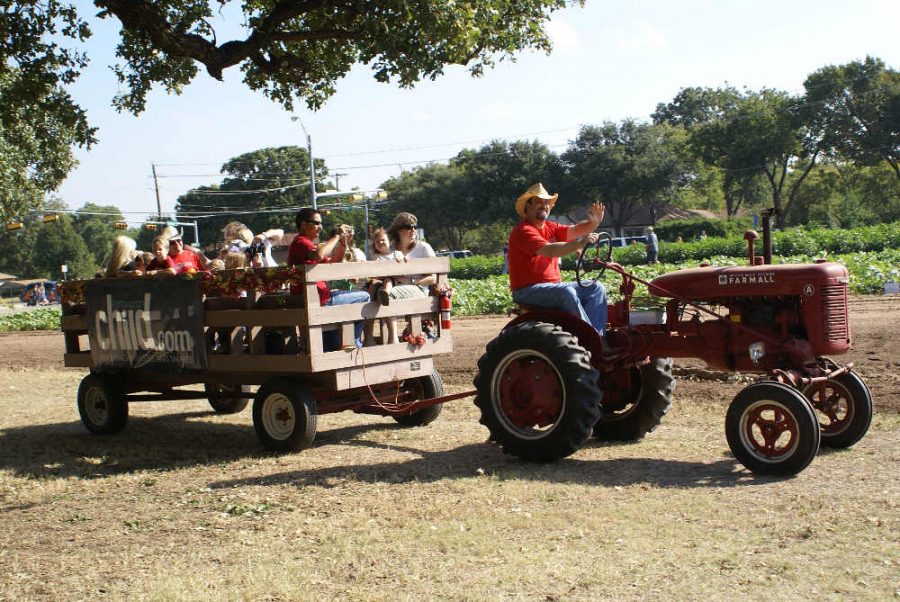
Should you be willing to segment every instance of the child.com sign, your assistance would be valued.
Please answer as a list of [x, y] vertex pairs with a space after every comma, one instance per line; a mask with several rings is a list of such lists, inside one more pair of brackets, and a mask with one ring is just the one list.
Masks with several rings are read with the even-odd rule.
[[203, 369], [207, 367], [203, 330], [202, 303], [198, 281], [178, 278], [122, 278], [118, 279], [100, 279], [87, 282], [85, 292], [86, 314], [93, 367], [100, 370], [151, 369], [170, 373]]

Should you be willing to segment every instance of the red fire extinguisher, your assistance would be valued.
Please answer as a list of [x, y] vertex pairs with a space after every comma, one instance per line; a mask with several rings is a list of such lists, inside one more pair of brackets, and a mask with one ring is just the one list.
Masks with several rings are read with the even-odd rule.
[[451, 299], [452, 293], [452, 289], [445, 289], [440, 292], [439, 302], [441, 318], [441, 329], [451, 329], [451, 314], [452, 304]]

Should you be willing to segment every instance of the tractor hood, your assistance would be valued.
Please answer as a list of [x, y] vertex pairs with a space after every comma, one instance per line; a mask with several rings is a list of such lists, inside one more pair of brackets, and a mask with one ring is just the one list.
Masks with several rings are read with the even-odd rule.
[[659, 276], [650, 282], [650, 294], [662, 297], [676, 297], [689, 300], [709, 300], [738, 297], [815, 295], [821, 287], [848, 283], [848, 272], [844, 266], [836, 263], [821, 261], [817, 263], [719, 267], [712, 266], [686, 269]]

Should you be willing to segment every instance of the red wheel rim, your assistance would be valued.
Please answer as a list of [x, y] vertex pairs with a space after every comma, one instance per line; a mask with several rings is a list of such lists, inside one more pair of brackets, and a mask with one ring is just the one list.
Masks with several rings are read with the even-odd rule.
[[559, 374], [553, 364], [545, 357], [531, 350], [523, 350], [518, 353], [509, 355], [499, 368], [494, 383], [494, 402], [500, 412], [500, 417], [511, 427], [517, 430], [531, 432], [549, 428], [556, 424], [564, 408], [565, 402], [565, 392]]
[[797, 446], [799, 430], [795, 417], [780, 404], [769, 402], [758, 402], [745, 411], [742, 422], [741, 436], [746, 448], [762, 459], [770, 461], [781, 460], [793, 453]]
[[854, 408], [849, 391], [839, 383], [835, 381], [828, 381], [808, 386], [804, 393], [811, 402], [816, 412], [822, 434], [826, 436], [838, 434], [846, 429], [852, 421], [854, 416]]

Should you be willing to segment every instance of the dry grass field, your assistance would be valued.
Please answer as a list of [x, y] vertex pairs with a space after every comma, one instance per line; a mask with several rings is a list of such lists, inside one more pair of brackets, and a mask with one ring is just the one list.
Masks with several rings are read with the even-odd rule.
[[[694, 376], [696, 365], [682, 363], [673, 409], [660, 428], [636, 445], [591, 445], [555, 465], [529, 465], [504, 456], [488, 440], [470, 398], [448, 403], [439, 419], [429, 427], [409, 429], [382, 418], [345, 413], [320, 416], [316, 445], [303, 453], [277, 456], [264, 452], [253, 431], [249, 409], [234, 416], [215, 416], [204, 402], [134, 403], [127, 428], [113, 437], [90, 436], [80, 424], [73, 399], [83, 371], [61, 368], [62, 336], [56, 333], [0, 335], [0, 600], [50, 599], [207, 600], [474, 600], [729, 599], [748, 596], [769, 599], [878, 600], [900, 597], [900, 361], [891, 325], [900, 323], [900, 299], [854, 299], [851, 310], [856, 345], [850, 357], [873, 390], [877, 412], [870, 433], [850, 450], [823, 450], [807, 470], [792, 479], [758, 478], [738, 467], [728, 451], [723, 426], [727, 403], [743, 385], [725, 377], [710, 379]], [[501, 317], [455, 320], [456, 353], [438, 364], [450, 392], [470, 389], [477, 356], [504, 322]]]

